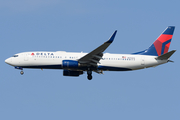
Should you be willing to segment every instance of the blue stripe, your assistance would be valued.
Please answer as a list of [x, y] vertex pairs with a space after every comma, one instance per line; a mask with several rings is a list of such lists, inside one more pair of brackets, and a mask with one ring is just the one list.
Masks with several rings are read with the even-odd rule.
[[[102, 66], [98, 66], [98, 68], [93, 67], [90, 69], [94, 70], [98, 70], [113, 71], [130, 71], [133, 69], [126, 68], [116, 67]], [[19, 66], [17, 67], [26, 68], [31, 68], [42, 69], [40, 68], [45, 69], [62, 69], [62, 66], [60, 65], [42, 65], [40, 66]], [[87, 67], [81, 67], [83, 68], [78, 68], [75, 70], [83, 70], [83, 71], [87, 70]]]
[[98, 66], [98, 70], [112, 71], [131, 71], [133, 69], [126, 68], [116, 67], [102, 66]]
[[38, 66], [20, 66], [18, 67], [27, 68], [33, 68], [42, 69], [40, 68], [45, 69], [62, 69], [62, 66], [60, 65], [40, 65]]
[[171, 41], [171, 39], [167, 41], [162, 44], [162, 48], [161, 55], [165, 54], [164, 53], [165, 48], [166, 44], [170, 43]]
[[[45, 69], [63, 69], [62, 65], [41, 65], [37, 66], [19, 66], [17, 67], [25, 68], [29, 68], [42, 69], [40, 68]], [[79, 70], [86, 71], [88, 67], [86, 66], [82, 66], [84, 67], [72, 68], [70, 69], [72, 70]], [[91, 68], [90, 66], [91, 70], [97, 70], [97, 68], [92, 66]], [[69, 69], [67, 68], [66, 68], [64, 69]]]

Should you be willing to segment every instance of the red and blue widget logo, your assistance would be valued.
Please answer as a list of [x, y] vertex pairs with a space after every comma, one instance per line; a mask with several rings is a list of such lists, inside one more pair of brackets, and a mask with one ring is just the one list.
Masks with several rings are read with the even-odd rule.
[[161, 36], [153, 43], [155, 47], [156, 51], [158, 55], [159, 56], [168, 52], [170, 46], [171, 40], [173, 35], [161, 34], [163, 35], [159, 35]]

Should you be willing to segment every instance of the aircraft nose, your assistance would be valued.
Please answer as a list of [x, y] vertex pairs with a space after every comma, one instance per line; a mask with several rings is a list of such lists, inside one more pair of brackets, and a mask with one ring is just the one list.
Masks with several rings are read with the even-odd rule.
[[9, 58], [5, 60], [5, 63], [10, 64], [11, 64], [12, 60], [12, 58]]

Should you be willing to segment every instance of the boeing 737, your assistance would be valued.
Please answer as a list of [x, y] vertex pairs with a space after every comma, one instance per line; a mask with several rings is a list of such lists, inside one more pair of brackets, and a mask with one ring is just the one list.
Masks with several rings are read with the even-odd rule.
[[116, 54], [104, 53], [104, 52], [107, 48], [113, 41], [117, 32], [116, 30], [109, 39], [109, 40], [104, 43], [92, 51], [88, 53], [79, 52], [67, 52], [63, 51], [51, 52], [36, 51], [30, 52], [24, 52], [16, 54], [14, 56], [7, 59], [4, 61], [8, 64], [15, 67], [17, 69], [21, 70], [21, 75], [23, 75], [24, 74], [23, 69], [25, 68], [48, 69], [63, 69], [63, 75], [66, 76], [77, 76], [81, 75], [85, 72], [87, 72], [87, 77], [90, 81], [92, 78], [92, 71], [97, 73], [99, 74], [103, 74], [103, 71], [128, 71], [142, 69], [146, 68], [153, 67], [169, 62], [173, 62], [169, 59], [171, 56], [176, 50], [171, 50], [173, 51], [168, 52], [172, 38], [175, 27], [173, 26], [168, 26], [163, 32], [148, 49], [144, 50], [140, 52], [129, 54]]

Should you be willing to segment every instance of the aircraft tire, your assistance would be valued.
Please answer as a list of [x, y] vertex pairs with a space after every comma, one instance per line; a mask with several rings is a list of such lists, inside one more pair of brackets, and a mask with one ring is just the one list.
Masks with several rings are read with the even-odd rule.
[[88, 80], [92, 80], [92, 75], [89, 75], [87, 76]]
[[19, 73], [22, 75], [25, 73], [22, 71]]

